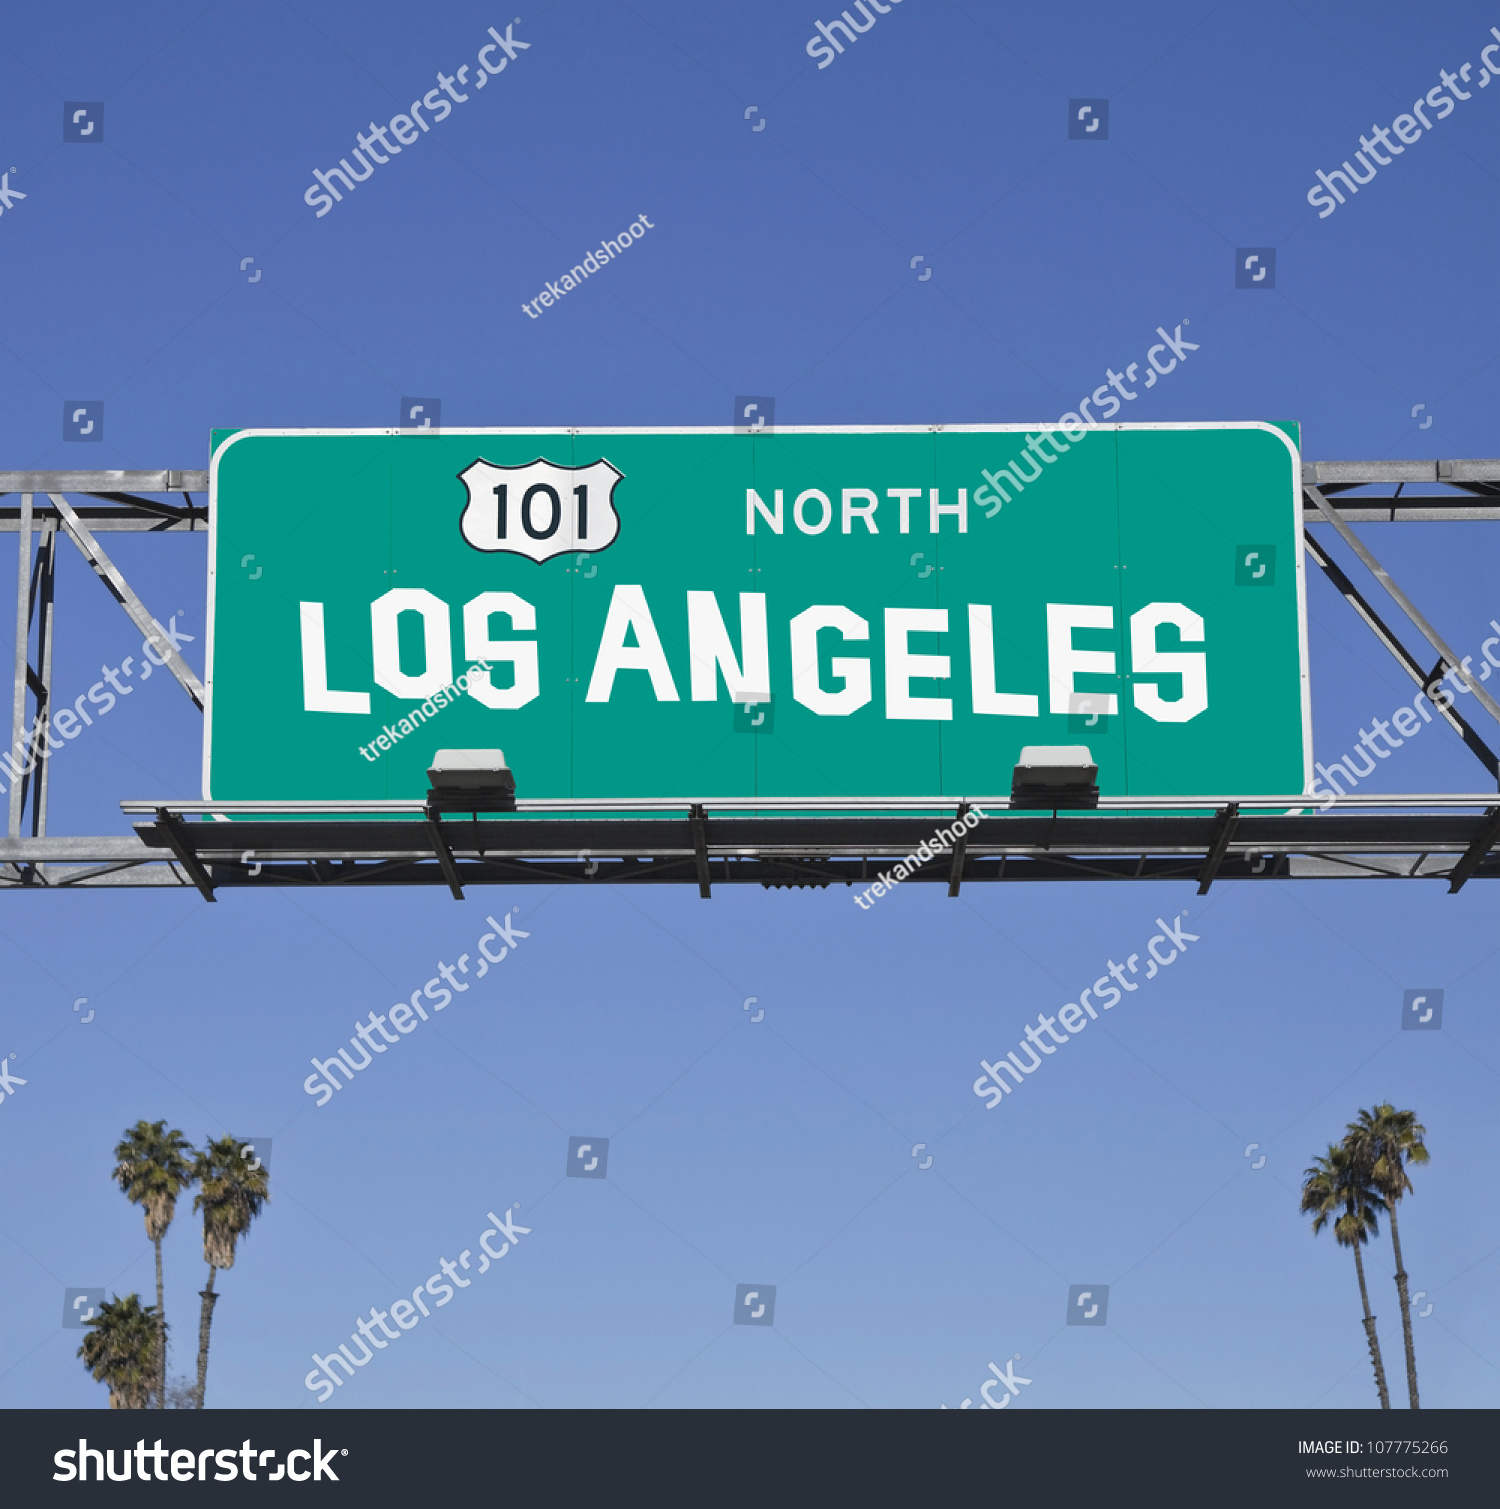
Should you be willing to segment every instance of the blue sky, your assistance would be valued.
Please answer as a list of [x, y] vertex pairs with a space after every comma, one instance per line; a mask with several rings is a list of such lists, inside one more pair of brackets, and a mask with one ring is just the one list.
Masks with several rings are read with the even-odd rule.
[[[1497, 1145], [1494, 899], [1487, 885], [1280, 884], [1192, 886], [905, 887], [867, 915], [843, 892], [662, 889], [333, 892], [12, 894], [0, 915], [4, 1041], [27, 1084], [2, 1104], [0, 1405], [106, 1405], [59, 1324], [64, 1286], [152, 1289], [141, 1219], [107, 1180], [112, 1146], [129, 1122], [165, 1117], [188, 1135], [272, 1135], [274, 1200], [220, 1286], [208, 1396], [211, 1406], [956, 1406], [1018, 1352], [1022, 1407], [1372, 1406], [1352, 1263], [1296, 1214], [1299, 1172], [1360, 1107], [1387, 1098], [1420, 1111], [1434, 1156], [1401, 1214], [1407, 1269], [1434, 1309], [1415, 1323], [1424, 1404], [1500, 1404], [1499, 1225], [1487, 1201]], [[0, 169], [23, 195], [0, 213], [0, 427], [6, 468], [205, 467], [210, 427], [391, 426], [402, 395], [440, 396], [445, 425], [725, 425], [736, 394], [774, 394], [780, 424], [1050, 421], [1183, 320], [1200, 348], [1134, 406], [1133, 420], [1297, 420], [1309, 459], [1493, 456], [1500, 320], [1494, 289], [1500, 90], [1479, 89], [1326, 219], [1306, 202], [1317, 168], [1330, 169], [1490, 43], [1500, 14], [1485, 5], [1030, 6], [903, 0], [825, 69], [807, 55], [816, 5], [557, 4], [521, 16], [462, 5], [63, 5], [16, 11], [0, 44]], [[124, 833], [120, 798], [197, 796], [201, 718], [161, 674], [57, 757], [51, 831]], [[475, 989], [322, 1109], [301, 1092], [309, 1056], [330, 1054], [367, 1012], [406, 997], [513, 905], [530, 936]], [[1185, 909], [1198, 939], [1177, 963], [990, 1113], [969, 1090], [978, 1067]], [[1366, 528], [1365, 536], [1454, 646], [1475, 653], [1500, 613], [1500, 551], [1487, 524]], [[1325, 582], [1308, 579], [1316, 751], [1337, 756], [1412, 689]], [[366, 1314], [415, 1288], [515, 1202], [531, 1230], [509, 1256], [319, 1405], [302, 1378]], [[302, 200], [313, 178], [510, 25], [529, 50], [320, 219]], [[63, 546], [54, 682], [71, 697], [139, 646], [139, 634]], [[109, 546], [154, 613], [181, 612], [201, 669], [205, 539], [111, 540]], [[1479, 790], [1484, 774], [1455, 738], [1436, 730], [1381, 768], [1382, 790]], [[204, 1265], [185, 1207], [165, 1246], [175, 1371], [188, 1371]], [[644, 213], [656, 226], [637, 248], [537, 320], [520, 308], [588, 249]], [[1390, 1246], [1383, 1236], [1367, 1260], [1393, 1392], [1404, 1398]], [[1403, 989], [1445, 989], [1442, 1032], [1398, 1031]], [[606, 1180], [563, 1178], [569, 1136], [610, 1137]], [[1110, 1285], [1107, 1327], [1064, 1327], [1069, 1285]], [[739, 1283], [778, 1286], [773, 1328], [729, 1324]], [[1109, 141], [1067, 140], [1069, 99], [1109, 99]], [[104, 101], [102, 143], [63, 143], [64, 101]], [[1238, 247], [1276, 248], [1275, 289], [1234, 289]], [[61, 439], [69, 399], [105, 402], [102, 444]]]

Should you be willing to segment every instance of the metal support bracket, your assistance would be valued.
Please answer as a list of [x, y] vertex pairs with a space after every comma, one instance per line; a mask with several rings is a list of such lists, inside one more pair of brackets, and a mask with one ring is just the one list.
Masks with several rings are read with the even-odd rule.
[[186, 691], [199, 710], [203, 710], [205, 693], [203, 685], [73, 509], [60, 493], [47, 495], [58, 510], [69, 536], [83, 557], [119, 602], [128, 616]]
[[701, 899], [711, 899], [710, 875], [707, 848], [706, 821], [704, 807], [699, 804], [694, 804], [689, 807], [696, 860], [697, 876]]
[[1487, 809], [1471, 844], [1450, 873], [1449, 894], [1459, 891], [1478, 868], [1500, 836], [1500, 805]]
[[[948, 892], [949, 897], [955, 897], [959, 895], [966, 853], [967, 829], [959, 834], [953, 845], [953, 858], [950, 872]], [[970, 809], [970, 803], [962, 801], [957, 808], [956, 820], [961, 823]]]
[[460, 878], [452, 852], [442, 831], [439, 814], [434, 805], [429, 801], [424, 808], [427, 831], [445, 881], [455, 899], [461, 901], [465, 899]]
[[1198, 895], [1207, 894], [1221, 864], [1239, 821], [1240, 811], [1238, 802], [1231, 802], [1217, 811], [1218, 823], [1212, 843], [1198, 878]]
[[181, 829], [183, 821], [166, 807], [162, 806], [156, 810], [157, 822], [176, 858], [206, 901], [211, 903], [216, 901], [212, 882], [202, 865], [186, 844]]
[[1496, 720], [1500, 722], [1500, 705], [1462, 668], [1462, 657], [1457, 656], [1384, 569], [1351, 528], [1315, 486], [1304, 483], [1304, 492], [1313, 499], [1320, 511], [1385, 589], [1427, 641], [1454, 668], [1456, 673], [1480, 703]]

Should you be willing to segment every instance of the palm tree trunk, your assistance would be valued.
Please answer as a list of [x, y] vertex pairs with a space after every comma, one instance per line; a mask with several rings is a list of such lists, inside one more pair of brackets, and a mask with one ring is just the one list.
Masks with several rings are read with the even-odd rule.
[[1396, 1263], [1395, 1281], [1397, 1287], [1402, 1319], [1408, 1384], [1411, 1410], [1420, 1409], [1411, 1324], [1408, 1276], [1405, 1271], [1400, 1247], [1396, 1213], [1396, 1200], [1392, 1199], [1389, 1204], [1390, 1231]]
[[162, 1250], [162, 1240], [159, 1236], [155, 1242], [155, 1266], [157, 1305], [157, 1408], [166, 1408], [166, 1375], [167, 1371]]
[[1377, 1387], [1382, 1409], [1391, 1409], [1386, 1378], [1375, 1325], [1375, 1317], [1371, 1314], [1359, 1245], [1355, 1245], [1353, 1249], [1363, 1309], [1365, 1330], [1374, 1368]]
[[196, 1408], [202, 1409], [204, 1404], [210, 1335], [211, 1319], [214, 1305], [218, 1297], [213, 1288], [216, 1269], [210, 1264], [207, 1285], [200, 1293], [202, 1301], [197, 1372], [196, 1397]]

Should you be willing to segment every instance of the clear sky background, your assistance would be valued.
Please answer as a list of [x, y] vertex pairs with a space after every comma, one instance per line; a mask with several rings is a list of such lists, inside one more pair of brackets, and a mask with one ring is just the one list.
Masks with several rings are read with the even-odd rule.
[[[0, 907], [0, 1048], [28, 1083], [0, 1106], [0, 1406], [106, 1405], [59, 1324], [65, 1285], [153, 1294], [152, 1248], [109, 1176], [113, 1143], [137, 1118], [166, 1118], [190, 1137], [272, 1135], [272, 1203], [218, 1287], [209, 1406], [955, 1407], [1019, 1352], [1020, 1407], [1374, 1406], [1351, 1259], [1297, 1215], [1299, 1173], [1360, 1108], [1387, 1098], [1421, 1113], [1433, 1153], [1400, 1217], [1411, 1284], [1433, 1308], [1414, 1323], [1425, 1404], [1500, 1405], [1495, 887], [1344, 883], [1179, 885], [907, 886], [866, 914], [846, 892], [695, 888], [349, 892], [8, 894]], [[0, 169], [24, 195], [0, 215], [0, 468], [205, 468], [210, 427], [391, 426], [403, 394], [441, 397], [445, 425], [727, 425], [735, 394], [774, 394], [780, 424], [1051, 421], [1183, 320], [1201, 349], [1121, 415], [1134, 421], [1295, 419], [1309, 459], [1495, 456], [1500, 87], [1473, 87], [1500, 11], [1484, 4], [1036, 5], [904, 0], [823, 70], [805, 52], [819, 4], [554, 3], [520, 15], [527, 52], [320, 220], [302, 200], [313, 174], [473, 56], [515, 13], [472, 5], [298, 4], [48, 5], [12, 10], [0, 46]], [[51, 831], [124, 834], [120, 798], [198, 795], [201, 718], [161, 673], [56, 757]], [[1500, 612], [1500, 549], [1493, 524], [1367, 527], [1365, 536], [1454, 646], [1474, 654]], [[993, 1057], [1185, 908], [1199, 942], [991, 1113], [970, 1091], [980, 1057]], [[483, 982], [319, 1110], [300, 1083], [368, 1011], [405, 997], [513, 905], [530, 938]], [[1317, 756], [1336, 757], [1413, 689], [1326, 582], [1308, 574]], [[303, 1374], [366, 1314], [417, 1286], [514, 1202], [531, 1230], [513, 1253], [319, 1406]], [[140, 640], [70, 548], [61, 547], [54, 685], [69, 701]], [[1326, 220], [1305, 202], [1313, 178], [1469, 61], [1472, 96]], [[201, 671], [206, 537], [114, 537], [108, 547], [157, 615], [181, 611]], [[1434, 728], [1381, 766], [1379, 790], [1483, 790], [1484, 772], [1450, 732]], [[198, 1226], [185, 1204], [165, 1244], [174, 1372], [191, 1372], [203, 1273]], [[520, 305], [643, 213], [656, 229], [539, 320]], [[1390, 1244], [1382, 1235], [1367, 1262], [1394, 1397], [1405, 1400]], [[1403, 989], [1446, 990], [1442, 1032], [1399, 1031]], [[572, 1135], [611, 1138], [605, 1181], [562, 1177]], [[1069, 1285], [1110, 1285], [1107, 1327], [1064, 1327]], [[739, 1284], [778, 1285], [773, 1328], [729, 1324]], [[1067, 140], [1069, 99], [1109, 99], [1108, 142]], [[102, 144], [62, 142], [63, 101], [104, 101]], [[1236, 248], [1276, 248], [1275, 290], [1235, 290]], [[61, 439], [67, 399], [105, 402], [103, 444]]]

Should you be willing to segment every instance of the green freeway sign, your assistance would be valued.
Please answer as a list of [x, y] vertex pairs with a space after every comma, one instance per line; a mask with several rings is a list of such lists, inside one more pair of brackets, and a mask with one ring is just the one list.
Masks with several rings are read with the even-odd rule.
[[611, 430], [217, 431], [212, 466], [205, 796], [218, 800], [422, 797], [436, 749], [503, 748], [523, 797], [973, 796], [1006, 792], [1022, 745], [1088, 745], [1105, 794], [1301, 793], [1309, 788], [1310, 720], [1296, 431], [1258, 422], [1042, 430], [1022, 427]]

